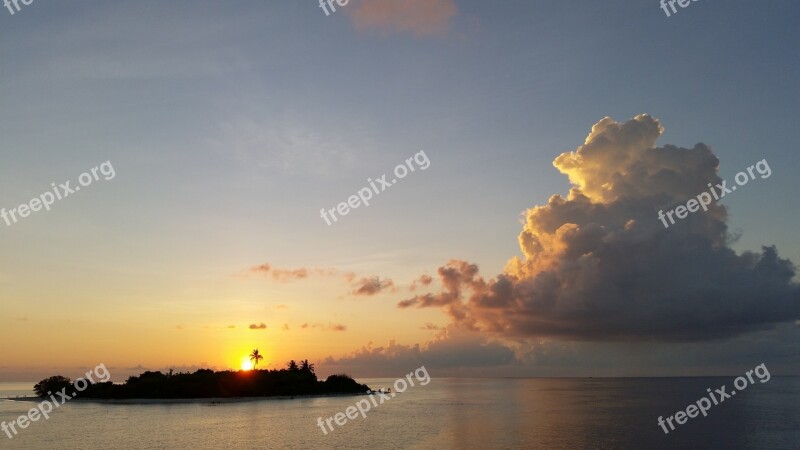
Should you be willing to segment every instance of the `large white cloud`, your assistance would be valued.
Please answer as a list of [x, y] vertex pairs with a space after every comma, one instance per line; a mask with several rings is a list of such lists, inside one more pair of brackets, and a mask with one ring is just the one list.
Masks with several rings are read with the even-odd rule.
[[623, 124], [606, 117], [594, 125], [584, 144], [555, 158], [554, 166], [568, 176], [573, 186], [566, 198], [555, 194], [546, 204], [528, 210], [519, 241], [523, 257], [511, 258], [504, 272], [488, 280], [480, 276], [477, 265], [454, 260], [438, 269], [442, 291], [421, 295], [399, 302], [400, 307], [442, 307], [461, 326], [507, 338], [556, 337], [569, 339], [611, 341], [635, 338], [668, 341], [696, 341], [736, 336], [800, 318], [800, 289], [792, 280], [796, 270], [790, 261], [779, 258], [775, 247], [765, 247], [758, 253], [736, 254], [729, 246], [726, 207], [716, 202], [666, 229], [657, 218], [658, 211], [672, 209], [722, 181], [717, 174], [719, 161], [708, 146], [701, 143], [690, 149], [671, 146], [655, 147], [663, 129], [659, 121], [642, 114]]

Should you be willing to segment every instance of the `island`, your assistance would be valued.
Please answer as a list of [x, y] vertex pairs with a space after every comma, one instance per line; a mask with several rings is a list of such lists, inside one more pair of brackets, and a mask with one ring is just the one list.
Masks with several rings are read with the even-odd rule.
[[35, 384], [34, 391], [39, 398], [49, 398], [52, 394], [66, 389], [75, 399], [110, 400], [173, 400], [196, 399], [223, 399], [344, 395], [365, 394], [371, 390], [367, 385], [358, 383], [347, 374], [336, 374], [328, 376], [324, 381], [319, 381], [314, 371], [314, 365], [305, 360], [298, 365], [294, 360], [289, 362], [287, 369], [265, 370], [260, 369], [215, 371], [210, 369], [200, 369], [192, 373], [163, 373], [159, 371], [147, 371], [138, 376], [131, 376], [123, 384], [116, 384], [110, 381], [96, 383], [86, 382], [87, 386], [81, 392], [76, 392], [70, 379], [63, 376], [52, 376]]

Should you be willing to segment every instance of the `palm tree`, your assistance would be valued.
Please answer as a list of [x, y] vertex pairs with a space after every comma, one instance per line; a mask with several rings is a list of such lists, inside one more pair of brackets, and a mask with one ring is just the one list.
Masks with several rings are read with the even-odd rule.
[[300, 371], [311, 373], [313, 374], [314, 372], [314, 364], [310, 363], [307, 359], [302, 361], [301, 362], [300, 367]]
[[258, 364], [262, 359], [263, 361], [263, 356], [260, 354], [258, 349], [254, 349], [252, 353], [248, 356], [253, 363], [253, 367], [256, 368]]
[[292, 360], [288, 362], [288, 369], [291, 371], [298, 371], [298, 366], [295, 360]]

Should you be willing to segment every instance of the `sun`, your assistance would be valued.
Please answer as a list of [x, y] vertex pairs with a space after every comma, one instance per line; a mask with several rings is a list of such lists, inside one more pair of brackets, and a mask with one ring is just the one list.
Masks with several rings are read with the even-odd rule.
[[242, 361], [241, 365], [241, 369], [244, 371], [249, 371], [253, 369], [253, 365], [249, 358], [245, 357]]

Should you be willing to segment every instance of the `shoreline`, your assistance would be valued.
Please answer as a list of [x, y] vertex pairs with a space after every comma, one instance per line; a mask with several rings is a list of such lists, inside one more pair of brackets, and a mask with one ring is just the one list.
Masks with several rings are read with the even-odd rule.
[[[186, 398], [166, 399], [106, 399], [84, 398], [72, 398], [69, 402], [94, 403], [116, 405], [125, 405], [136, 404], [140, 405], [175, 404], [207, 404], [211, 405], [280, 400], [288, 400], [331, 397], [369, 395], [365, 393], [339, 393], [337, 394], [306, 394], [290, 396], [243, 397]], [[8, 397], [1, 400], [25, 402], [38, 402], [46, 400], [38, 397]]]

